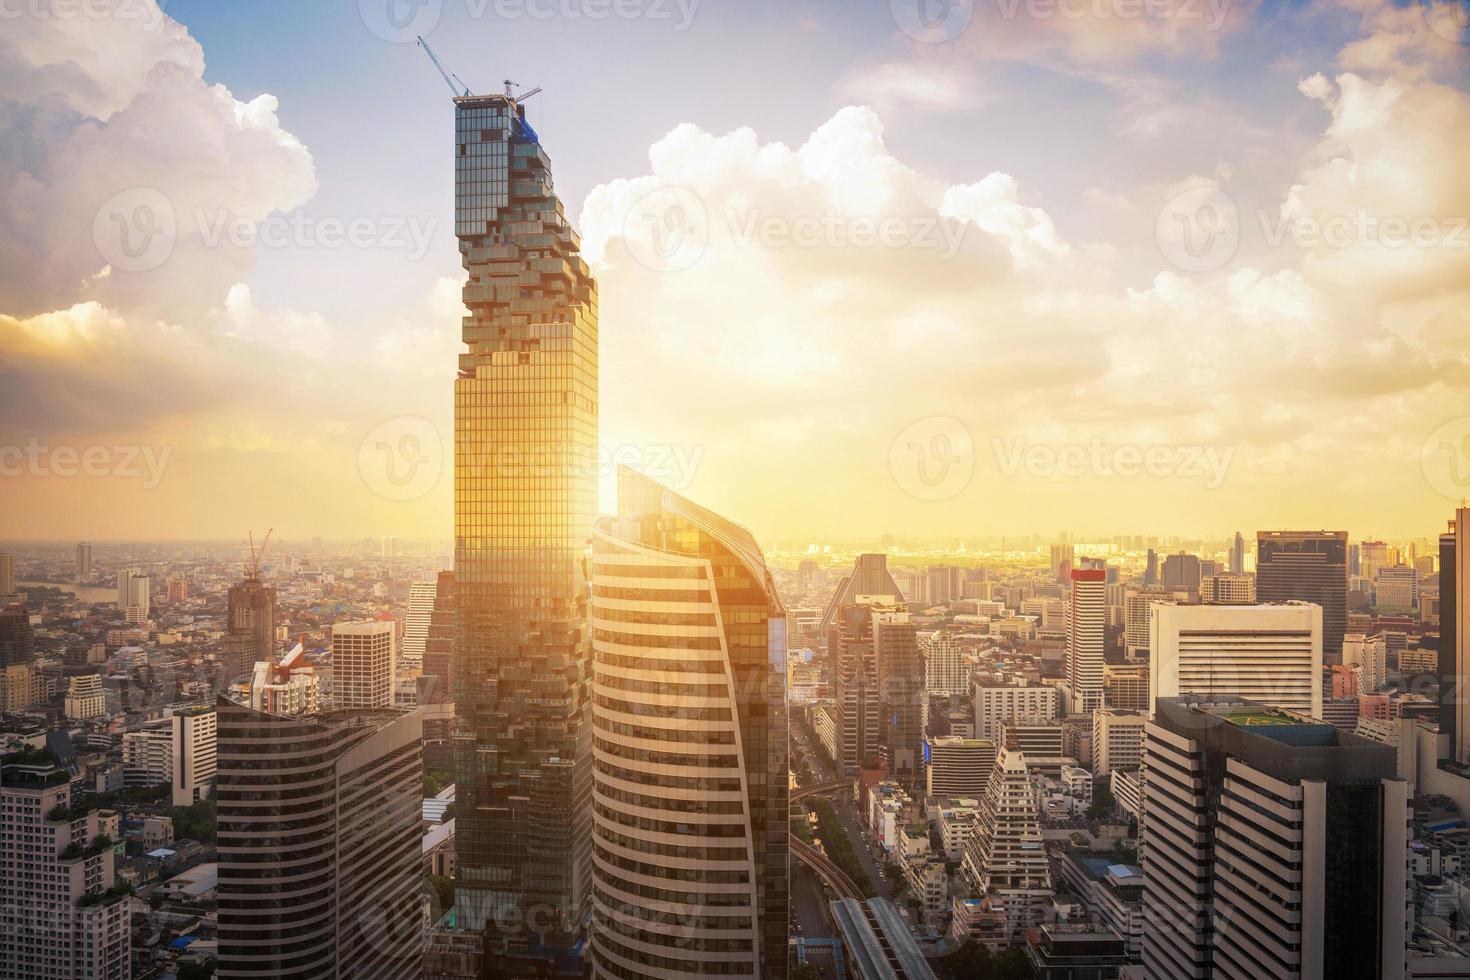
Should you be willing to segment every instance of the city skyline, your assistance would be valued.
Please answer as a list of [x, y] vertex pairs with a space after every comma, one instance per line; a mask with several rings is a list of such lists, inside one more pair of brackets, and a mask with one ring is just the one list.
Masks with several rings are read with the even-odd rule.
[[[495, 17], [491, 6], [424, 3], [413, 23], [477, 92], [518, 78], [534, 123], [563, 141], [562, 196], [602, 285], [604, 425], [594, 469], [610, 514], [614, 465], [623, 462], [748, 521], [761, 539], [864, 533], [1016, 533], [1083, 522], [1100, 509], [1177, 533], [1267, 527], [1370, 526], [1377, 535], [1423, 534], [1470, 486], [1462, 310], [1469, 252], [1456, 229], [1470, 208], [1452, 162], [1463, 157], [1467, 82], [1463, 48], [1443, 35], [1450, 4], [1351, 3], [1265, 11], [1247, 3], [1196, 6], [1201, 16], [1095, 22], [980, 6], [946, 38], [921, 38], [896, 11], [660, 4], [660, 17]], [[67, 50], [80, 79], [53, 131], [8, 130], [36, 162], [0, 167], [0, 180], [43, 182], [57, 219], [16, 239], [0, 289], [0, 342], [8, 353], [0, 462], [33, 537], [225, 538], [242, 519], [292, 535], [438, 537], [451, 522], [451, 405], [442, 385], [462, 314], [440, 132], [449, 118], [438, 76], [406, 30], [363, 10], [300, 13], [262, 60], [258, 29], [212, 4], [137, 2], [135, 18], [14, 18], [11, 46], [22, 104], [36, 105], [58, 51]], [[584, 66], [609, 38], [692, 79], [687, 91], [627, 101], [628, 126], [603, 134], [596, 85], [643, 91], [652, 81], [626, 65], [593, 85]], [[725, 63], [727, 38], [760, 37], [772, 60], [747, 68], [739, 97], [694, 66]], [[371, 132], [344, 133], [325, 78], [377, 105], [385, 121]], [[145, 215], [172, 216], [165, 255], [115, 237]], [[211, 144], [231, 147], [239, 184], [169, 175], [204, 172]], [[151, 145], [133, 139], [165, 106], [196, 121]], [[1222, 241], [1170, 237], [1216, 212], [1236, 216]], [[281, 73], [274, 55], [309, 50], [322, 71], [305, 79]], [[576, 67], [554, 79], [526, 53], [553, 45]], [[1361, 215], [1411, 224], [1417, 237], [1400, 248]], [[806, 485], [844, 487], [835, 501], [788, 492]], [[1350, 189], [1341, 174], [1353, 165], [1375, 179]]]

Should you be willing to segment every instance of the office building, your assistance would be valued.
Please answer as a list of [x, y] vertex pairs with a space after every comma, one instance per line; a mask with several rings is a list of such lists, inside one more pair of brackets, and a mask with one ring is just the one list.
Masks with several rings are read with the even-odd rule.
[[0, 980], [128, 980], [131, 976], [131, 898], [114, 891], [117, 853], [114, 840], [104, 831], [102, 813], [96, 807], [73, 809], [71, 774], [49, 751], [26, 762], [17, 754], [0, 759], [0, 802], [5, 838], [0, 854]]
[[250, 687], [250, 705], [254, 710], [273, 715], [312, 715], [321, 710], [320, 679], [313, 665], [305, 659], [302, 644], [298, 643], [279, 663], [261, 661], [254, 665]]
[[1191, 594], [1197, 594], [1201, 584], [1203, 573], [1201, 562], [1198, 556], [1181, 552], [1166, 557], [1163, 562], [1161, 576], [1162, 585], [1167, 589], [1185, 591]]
[[1149, 610], [1154, 603], [1162, 602], [1171, 603], [1187, 598], [1187, 594], [1159, 587], [1147, 587], [1140, 589], [1129, 589], [1124, 592], [1124, 643], [1129, 657], [1146, 657], [1151, 645], [1150, 632], [1151, 620]]
[[979, 799], [983, 793], [995, 764], [997, 749], [994, 742], [984, 739], [943, 736], [929, 739], [927, 746], [927, 778], [926, 797], [942, 797], [952, 799]]
[[33, 664], [35, 659], [34, 646], [34, 631], [27, 606], [19, 601], [0, 605], [0, 667]]
[[1248, 575], [1222, 573], [1202, 578], [1200, 593], [1200, 602], [1210, 604], [1251, 604], [1255, 602], [1255, 579]]
[[75, 572], [77, 580], [80, 581], [91, 575], [93, 568], [93, 547], [91, 543], [83, 541], [77, 544], [76, 549]]
[[220, 657], [221, 664], [219, 686], [231, 683], [242, 674], [253, 669], [256, 662], [275, 663], [277, 621], [276, 590], [264, 583], [256, 569], [250, 568], [242, 581], [227, 591], [226, 635], [223, 639]]
[[593, 976], [622, 980], [715, 974], [784, 977], [787, 959], [789, 794], [785, 702], [785, 613], [758, 545], [748, 531], [627, 469], [619, 470], [618, 516], [597, 522], [592, 546], [590, 614], [595, 664], [593, 688]]
[[168, 783], [173, 806], [187, 806], [212, 795], [217, 768], [217, 717], [213, 707], [181, 708], [163, 719], [144, 723], [140, 728], [124, 733], [122, 741], [125, 775], [130, 785], [153, 786]]
[[1026, 934], [1025, 954], [1035, 980], [1115, 980], [1122, 975], [1120, 971], [1131, 962], [1126, 939], [1107, 926], [1082, 923], [1043, 923]]
[[907, 616], [883, 598], [883, 604], [854, 604], [841, 607], [831, 628], [827, 645], [831, 667], [833, 697], [832, 714], [838, 750], [834, 761], [845, 774], [854, 774], [862, 768], [873, 768], [881, 764], [881, 746], [884, 734], [883, 707], [874, 637], [875, 621], [881, 622], [887, 617]]
[[845, 606], [859, 604], [861, 597], [887, 597], [890, 604], [901, 607], [906, 603], [906, 597], [887, 568], [886, 555], [878, 552], [858, 555], [852, 571], [842, 577], [823, 614], [819, 627], [819, 634], [824, 642], [829, 638], [840, 609]]
[[1229, 571], [1232, 575], [1244, 575], [1246, 571], [1245, 549], [1245, 540], [1241, 532], [1236, 532], [1233, 539], [1230, 552]]
[[1068, 612], [1068, 639], [1067, 684], [1072, 713], [1089, 713], [1103, 705], [1103, 672], [1107, 610], [1105, 594], [1106, 573], [1103, 569], [1082, 568], [1071, 570]]
[[1147, 980], [1365, 977], [1398, 979], [1405, 976], [1408, 822], [1408, 785], [1396, 776], [1396, 750], [1290, 713], [1237, 699], [1195, 704], [1167, 697], [1158, 701], [1147, 733], [1144, 795], [1146, 906], [1151, 927], [1144, 932], [1144, 963]]
[[1156, 586], [1160, 583], [1159, 565], [1157, 553], [1155, 549], [1151, 548], [1147, 550], [1146, 566], [1143, 580], [1145, 586]]
[[1160, 698], [1195, 696], [1206, 700], [1222, 697], [1243, 698], [1320, 719], [1322, 713], [1323, 619], [1320, 606], [1295, 602], [1272, 605], [1157, 605], [1152, 608], [1153, 647], [1150, 660], [1150, 713]]
[[997, 682], [986, 676], [980, 676], [973, 682], [974, 736], [1000, 744], [1004, 727], [1014, 721], [1048, 723], [1055, 721], [1059, 717], [1058, 691], [1054, 686], [1032, 683], [1009, 683]]
[[1380, 614], [1391, 615], [1410, 614], [1419, 608], [1419, 591], [1418, 572], [1412, 567], [1401, 564], [1380, 568], [1374, 580], [1375, 605]]
[[396, 625], [390, 620], [366, 621], [334, 624], [332, 628], [332, 687], [334, 708], [384, 708], [393, 706], [396, 653]]
[[437, 592], [436, 582], [412, 582], [410, 588], [399, 660], [402, 667], [408, 670], [419, 670], [423, 667], [428, 630]]
[[426, 917], [421, 889], [422, 716], [412, 711], [343, 709], [314, 716], [270, 715], [221, 697], [217, 700], [218, 728], [217, 814], [218, 828], [218, 978], [375, 977], [385, 980], [416, 980], [421, 976]]
[[1146, 712], [1148, 708], [1149, 686], [1149, 669], [1146, 663], [1104, 664], [1104, 706], [1111, 708]]
[[1141, 764], [1146, 716], [1143, 712], [1105, 708], [1094, 714], [1092, 729], [1092, 767], [1094, 775], [1100, 779], [1109, 776], [1114, 769], [1137, 769]]
[[995, 766], [980, 801], [976, 829], [969, 841], [962, 864], [962, 873], [973, 891], [994, 913], [984, 934], [971, 937], [988, 945], [1019, 945], [1026, 930], [1040, 923], [1053, 894], [1048, 858], [1043, 843], [1039, 817], [1040, 793], [1027, 770], [1026, 757], [1014, 739], [1008, 739], [998, 752]]
[[879, 612], [875, 609], [871, 630], [880, 697], [880, 759], [890, 778], [896, 780], [909, 792], [916, 794], [922, 791], [925, 723], [927, 708], [924, 659], [918, 644], [916, 630], [906, 611]]
[[[455, 230], [465, 271], [463, 341], [455, 383], [455, 597], [458, 634], [453, 680], [460, 727], [454, 744], [458, 792], [456, 905], [460, 928], [478, 932], [488, 922], [507, 926], [506, 942], [570, 950], [578, 940], [588, 903], [591, 793], [590, 725], [586, 717], [590, 670], [584, 558], [597, 508], [599, 416], [597, 290], [561, 201], [554, 192], [550, 160], [513, 96], [495, 94], [455, 97]], [[534, 933], [520, 928], [528, 909], [551, 909]]]
[[1262, 603], [1298, 601], [1315, 603], [1323, 608], [1323, 652], [1327, 662], [1338, 662], [1346, 627], [1347, 568], [1346, 564], [1347, 532], [1258, 532], [1258, 550], [1256, 574], [1256, 599]]
[[425, 637], [422, 676], [433, 682], [427, 688], [423, 703], [453, 703], [455, 622], [454, 575], [453, 571], [440, 571], [437, 576], [434, 600]]
[[955, 635], [942, 631], [936, 631], [920, 638], [920, 647], [924, 657], [927, 694], [932, 697], [966, 696], [970, 689], [971, 665]]
[[0, 597], [5, 597], [3, 601], [13, 601], [10, 597], [16, 596], [14, 555], [0, 551]]
[[1358, 575], [1371, 581], [1376, 577], [1380, 570], [1389, 566], [1389, 549], [1386, 542], [1379, 540], [1364, 540], [1359, 547], [1359, 560]]

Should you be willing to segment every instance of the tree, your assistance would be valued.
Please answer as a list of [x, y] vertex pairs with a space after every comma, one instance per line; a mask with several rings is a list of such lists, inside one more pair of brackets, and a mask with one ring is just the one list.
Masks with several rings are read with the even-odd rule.
[[820, 980], [820, 974], [815, 965], [808, 963], [802, 963], [793, 967], [789, 974], [790, 980]]
[[194, 840], [204, 843], [215, 843], [217, 834], [216, 805], [214, 799], [204, 799], [184, 807], [171, 807], [167, 813], [173, 823], [175, 840]]
[[430, 874], [425, 876], [425, 881], [433, 888], [441, 910], [446, 910], [453, 906], [455, 898], [454, 884], [452, 879], [438, 875]]
[[1088, 817], [1094, 819], [1104, 819], [1112, 814], [1116, 806], [1116, 802], [1109, 785], [1109, 780], [1105, 778], [1097, 780], [1094, 786], [1093, 800], [1087, 811]]

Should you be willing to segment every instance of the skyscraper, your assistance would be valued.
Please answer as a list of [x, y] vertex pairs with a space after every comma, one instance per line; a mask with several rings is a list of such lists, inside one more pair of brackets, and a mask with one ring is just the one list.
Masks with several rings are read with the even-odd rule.
[[880, 756], [891, 777], [897, 780], [909, 791], [916, 794], [922, 790], [924, 726], [926, 707], [924, 661], [918, 645], [916, 629], [905, 610], [874, 615], [872, 631], [882, 716], [880, 728]]
[[453, 703], [455, 622], [454, 575], [453, 571], [440, 571], [437, 576], [434, 599], [425, 640], [423, 663], [423, 676], [432, 680], [432, 686], [426, 687], [427, 696], [420, 703]]
[[1106, 573], [1104, 569], [1080, 568], [1071, 570], [1068, 612], [1068, 640], [1067, 683], [1071, 701], [1070, 710], [1075, 713], [1087, 713], [1103, 706], [1103, 670], [1105, 649], [1106, 599]]
[[1157, 553], [1155, 549], [1149, 548], [1147, 551], [1147, 558], [1144, 576], [1144, 585], [1149, 586], [1153, 586], [1159, 584], [1159, 566]]
[[13, 554], [0, 552], [0, 596], [6, 597], [6, 601], [10, 601], [8, 597], [16, 594], [15, 585], [14, 558]]
[[834, 703], [832, 707], [836, 743], [835, 764], [841, 772], [852, 774], [878, 762], [882, 720], [881, 696], [873, 637], [874, 605], [849, 604], [840, 608], [830, 629], [827, 644], [830, 662]]
[[396, 627], [392, 620], [373, 620], [369, 621], [333, 624], [332, 631], [333, 701], [336, 708], [392, 708], [396, 659]]
[[1282, 602], [1295, 600], [1316, 603], [1323, 608], [1323, 651], [1328, 662], [1337, 662], [1346, 630], [1347, 592], [1347, 532], [1258, 531], [1258, 551], [1256, 575], [1256, 598], [1261, 603]]
[[76, 576], [79, 581], [90, 575], [92, 571], [93, 561], [93, 547], [90, 542], [83, 541], [76, 545]]
[[241, 674], [252, 670], [256, 662], [276, 662], [276, 591], [261, 580], [257, 571], [249, 570], [242, 581], [228, 590], [226, 631], [221, 650], [220, 686], [228, 684]]
[[574, 945], [588, 900], [591, 791], [590, 727], [585, 716], [589, 670], [584, 562], [597, 504], [598, 390], [597, 291], [574, 232], [553, 189], [549, 158], [513, 96], [495, 95], [455, 97], [455, 228], [465, 271], [463, 341], [455, 384], [455, 590], [458, 624], [454, 695], [460, 722], [455, 748], [458, 795], [456, 900], [460, 927], [478, 932], [489, 921], [505, 926], [516, 940], [563, 948]]
[[411, 582], [408, 600], [408, 605], [404, 620], [404, 630], [399, 660], [405, 668], [417, 669], [422, 667], [429, 624], [436, 596], [436, 582]]
[[596, 663], [592, 714], [595, 744], [593, 823], [593, 976], [615, 980], [715, 974], [780, 978], [786, 976], [788, 903], [788, 809], [785, 696], [785, 614], [758, 546], [747, 531], [629, 470], [619, 470], [618, 516], [599, 521], [593, 542], [591, 620]]
[[1152, 648], [1149, 661], [1150, 711], [1159, 698], [1194, 696], [1207, 700], [1219, 697], [1243, 698], [1317, 718], [1322, 717], [1322, 611], [1317, 605], [1296, 602], [1271, 605], [1185, 605], [1157, 604], [1152, 607]]
[[1241, 575], [1245, 573], [1245, 542], [1242, 534], [1237, 531], [1233, 539], [1230, 552], [1229, 570], [1232, 575]]
[[313, 716], [271, 715], [219, 697], [217, 766], [219, 978], [373, 977], [385, 980], [416, 980], [421, 976], [425, 918], [421, 882], [422, 721], [419, 712], [344, 710]]
[[1282, 977], [1404, 978], [1407, 908], [1408, 795], [1406, 782], [1396, 777], [1396, 750], [1316, 722], [1235, 698], [1196, 706], [1177, 699], [1160, 699], [1146, 732], [1143, 822], [1147, 825], [1144, 958], [1147, 980]]
[[843, 576], [825, 610], [819, 626], [819, 635], [825, 643], [839, 611], [843, 606], [856, 604], [860, 596], [888, 597], [899, 606], [905, 604], [905, 596], [887, 567], [886, 555], [881, 553], [867, 553], [858, 555], [851, 573]]
[[977, 895], [998, 911], [990, 934], [972, 937], [996, 945], [1017, 945], [1027, 929], [1042, 921], [1047, 904], [1053, 895], [1049, 861], [1044, 847], [1040, 823], [1040, 794], [1027, 769], [1024, 754], [1010, 734], [999, 751], [980, 803], [977, 826], [968, 843], [962, 863], [962, 873]]
[[1458, 763], [1470, 765], [1470, 705], [1464, 695], [1470, 655], [1470, 592], [1470, 508], [1457, 508], [1446, 534], [1440, 536], [1440, 610], [1439, 665], [1441, 702], [1440, 725], [1447, 735], [1451, 757]]
[[151, 583], [148, 575], [137, 568], [130, 568], [119, 571], [117, 578], [117, 605], [124, 614], [128, 623], [142, 623], [148, 621], [151, 611]]

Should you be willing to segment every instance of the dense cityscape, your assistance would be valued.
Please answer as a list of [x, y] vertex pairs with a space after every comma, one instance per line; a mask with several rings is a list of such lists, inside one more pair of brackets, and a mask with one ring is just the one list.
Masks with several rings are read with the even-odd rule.
[[[1100, 507], [1020, 535], [985, 502], [946, 532], [908, 532], [905, 512], [884, 513], [889, 532], [766, 529], [683, 475], [675, 437], [633, 453], [607, 449], [598, 288], [605, 282], [552, 179], [559, 132], [536, 117], [542, 90], [508, 81], [477, 95], [421, 35], [390, 38], [452, 90], [436, 92], [440, 140], [409, 179], [453, 191], [455, 344], [435, 383], [454, 416], [442, 455], [453, 515], [431, 536], [382, 521], [355, 537], [302, 534], [298, 494], [331, 517], [332, 494], [265, 486], [233, 539], [193, 533], [198, 512], [231, 519], [204, 496], [178, 515], [174, 536], [133, 535], [123, 499], [104, 494], [70, 526], [108, 531], [60, 539], [16, 489], [0, 511], [0, 980], [188, 980], [261, 977], [408, 980], [667, 980], [707, 976], [802, 980], [1248, 980], [1470, 978], [1470, 700], [1470, 506], [1458, 498], [1470, 437], [1433, 436], [1401, 455], [1436, 503], [1378, 526], [1347, 525], [1329, 498], [1313, 502], [1322, 520], [1282, 526], [1264, 496], [1257, 527], [1179, 534], [1149, 512]], [[1049, 480], [1075, 466], [1102, 480], [1198, 478], [1220, 495], [1234, 450], [1120, 443], [1016, 448], [1012, 466]], [[960, 496], [971, 481], [971, 423], [940, 413], [909, 422], [866, 478], [895, 486], [911, 509]], [[363, 440], [354, 476], [385, 501], [412, 501], [434, 428], [409, 418]], [[0, 446], [0, 489], [67, 462], [34, 441]], [[650, 261], [671, 269], [686, 260], [687, 231], [664, 204]], [[838, 479], [806, 487], [775, 466], [761, 478], [770, 493], [836, 501], [853, 492]], [[245, 336], [249, 290], [231, 293], [233, 328]], [[70, 411], [44, 383], [29, 392], [47, 411]], [[231, 110], [242, 121], [275, 112], [258, 101]], [[169, 455], [138, 457], [161, 480]], [[1200, 512], [1197, 527], [1234, 523]], [[0, 347], [0, 384], [14, 376]]]

